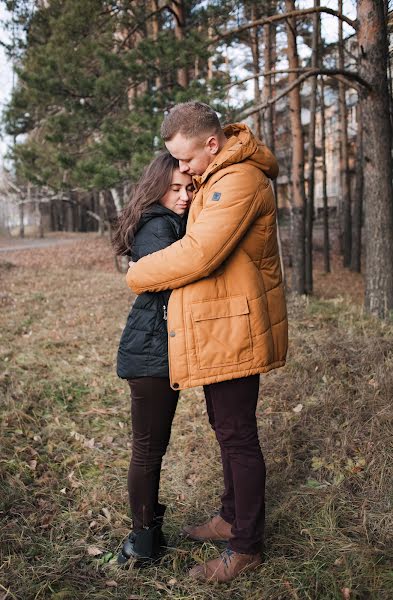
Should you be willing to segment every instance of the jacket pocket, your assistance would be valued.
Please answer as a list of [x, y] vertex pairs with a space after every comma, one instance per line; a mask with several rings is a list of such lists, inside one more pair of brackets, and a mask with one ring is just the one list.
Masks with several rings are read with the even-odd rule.
[[253, 357], [248, 304], [246, 296], [232, 296], [232, 297], [192, 303], [191, 309], [197, 356], [199, 368], [204, 369], [236, 364], [248, 361]]

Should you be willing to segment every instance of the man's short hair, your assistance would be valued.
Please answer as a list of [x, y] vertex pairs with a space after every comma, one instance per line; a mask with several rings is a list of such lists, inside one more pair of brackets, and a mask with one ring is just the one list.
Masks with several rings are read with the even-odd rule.
[[200, 102], [190, 101], [191, 102], [180, 103], [174, 106], [165, 117], [161, 127], [161, 136], [164, 141], [170, 141], [175, 135], [179, 133], [185, 137], [190, 138], [200, 137], [204, 134], [209, 135], [217, 134], [222, 129], [216, 112], [208, 105]]

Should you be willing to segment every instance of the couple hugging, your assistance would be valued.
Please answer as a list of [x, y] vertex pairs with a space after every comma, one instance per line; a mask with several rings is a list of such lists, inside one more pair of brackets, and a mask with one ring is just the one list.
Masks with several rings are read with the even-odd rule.
[[160, 131], [167, 149], [150, 163], [133, 192], [129, 204], [120, 216], [114, 243], [116, 253], [132, 256], [126, 279], [128, 286], [138, 295], [126, 322], [118, 350], [118, 375], [127, 380], [131, 390], [132, 454], [128, 476], [129, 502], [133, 520], [133, 530], [124, 542], [118, 561], [121, 565], [132, 559], [138, 566], [152, 561], [164, 551], [166, 543], [162, 530], [165, 507], [158, 499], [161, 463], [169, 442], [172, 423], [181, 389], [203, 386], [208, 416], [221, 450], [224, 484], [220, 512], [204, 524], [184, 526], [183, 535], [197, 541], [227, 542], [226, 548], [219, 557], [191, 569], [190, 576], [201, 581], [218, 582], [230, 581], [244, 571], [254, 569], [262, 562], [265, 510], [265, 465], [258, 439], [256, 416], [260, 374], [284, 365], [287, 348], [287, 316], [276, 234], [276, 208], [270, 180], [279, 174], [276, 159], [243, 123], [222, 127], [214, 110], [204, 103], [188, 102], [175, 106], [165, 117]]

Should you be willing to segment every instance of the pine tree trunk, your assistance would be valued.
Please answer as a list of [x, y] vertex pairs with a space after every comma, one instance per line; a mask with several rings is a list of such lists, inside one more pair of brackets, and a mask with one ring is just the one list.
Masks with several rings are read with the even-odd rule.
[[359, 103], [356, 110], [357, 116], [356, 158], [356, 166], [355, 185], [353, 203], [352, 228], [351, 270], [357, 272], [361, 273], [361, 241], [362, 219], [363, 195], [363, 120], [362, 115], [361, 106]]
[[36, 221], [37, 231], [37, 237], [42, 238], [44, 237], [43, 221], [42, 214], [42, 206], [39, 197], [39, 193], [37, 188], [33, 188], [34, 204], [34, 212]]
[[[292, 270], [292, 291], [298, 294], [305, 294], [305, 288], [305, 204], [304, 171], [304, 144], [301, 117], [301, 111], [300, 90], [298, 86], [289, 93], [289, 102], [292, 143], [292, 203], [291, 210], [292, 230], [291, 248], [293, 265]], [[297, 48], [296, 23], [295, 18], [287, 18], [287, 50], [289, 69], [299, 69], [299, 62]], [[295, 10], [294, 0], [285, 0], [285, 7], [287, 12]], [[289, 84], [297, 78], [296, 72], [291, 72], [288, 77]]]
[[[254, 101], [255, 105], [261, 105], [261, 92], [259, 84], [259, 77], [255, 76], [260, 72], [260, 62], [259, 39], [259, 32], [257, 27], [253, 27], [250, 31], [250, 43], [252, 55], [252, 68], [254, 76]], [[261, 140], [262, 134], [261, 112], [259, 111], [253, 115], [254, 125], [254, 134]], [[258, 18], [258, 14], [256, 4], [254, 1], [251, 10], [251, 20], [253, 21]]]
[[[266, 24], [264, 27], [264, 68], [266, 72], [270, 72], [273, 67], [273, 58], [272, 56], [273, 40], [275, 29], [271, 24]], [[275, 113], [274, 104], [271, 104], [264, 112], [265, 117], [264, 120], [265, 142], [274, 153], [274, 115]], [[264, 100], [267, 101], [273, 96], [273, 88], [272, 81], [273, 75], [266, 75], [264, 78], [264, 86], [263, 90]]]
[[[213, 79], [214, 69], [214, 58], [212, 54], [209, 54], [207, 61], [206, 69], [207, 71], [206, 76], [208, 81], [210, 81]], [[211, 40], [214, 36], [214, 31], [213, 29], [210, 25], [208, 28], [208, 40]]]
[[329, 228], [329, 213], [327, 191], [327, 179], [326, 156], [326, 132], [325, 109], [324, 82], [321, 76], [320, 95], [321, 121], [321, 143], [322, 165], [322, 183], [323, 205], [323, 246], [324, 268], [325, 273], [330, 273], [330, 251]]
[[[152, 40], [157, 41], [159, 34], [159, 19], [158, 14], [159, 4], [159, 0], [151, 0], [150, 9], [152, 13], [157, 13], [152, 16]], [[155, 86], [158, 90], [161, 86], [161, 79], [158, 74], [155, 79]], [[160, 64], [160, 60], [157, 58], [155, 62], [156, 64], [157, 70], [159, 70]]]
[[[345, 87], [344, 83], [339, 81], [339, 103], [340, 125], [340, 170], [341, 192], [341, 200], [342, 212], [341, 216], [342, 228], [342, 235], [343, 267], [349, 267], [351, 262], [351, 209], [350, 186], [349, 164], [348, 153], [348, 124]], [[343, 29], [343, 21], [339, 18], [339, 42], [338, 46], [339, 56], [339, 69], [345, 69], [344, 52]], [[339, 11], [342, 15], [343, 4], [343, 0], [339, 0]]]
[[[313, 256], [313, 229], [314, 207], [315, 175], [315, 154], [316, 109], [317, 97], [317, 78], [313, 77], [311, 83], [310, 118], [308, 148], [308, 185], [306, 206], [305, 227], [305, 285], [306, 293], [311, 294], [313, 290], [313, 266], [312, 262]], [[319, 28], [319, 15], [316, 13], [313, 17], [312, 57], [311, 67], [316, 68], [318, 64]], [[320, 3], [319, 0], [314, 0], [314, 7], [318, 7]]]
[[19, 201], [19, 235], [20, 239], [25, 237], [24, 220], [24, 200]]
[[[177, 40], [181, 43], [185, 41], [186, 11], [185, 4], [184, 0], [172, 0], [171, 7], [175, 16], [175, 36]], [[188, 72], [187, 67], [183, 66], [177, 69], [177, 80], [178, 84], [184, 88], [188, 87], [189, 81]]]
[[388, 43], [383, 0], [358, 0], [358, 17], [359, 23], [358, 38], [361, 51], [360, 74], [372, 86], [369, 92], [362, 94], [362, 112], [364, 127], [364, 139], [368, 141], [364, 148], [364, 193], [365, 209], [366, 281], [365, 307], [368, 312], [381, 318], [387, 318], [393, 306], [393, 213], [392, 158], [391, 154], [392, 142], [392, 131], [389, 110], [389, 96], [387, 76], [387, 63]]
[[98, 208], [99, 222], [98, 220], [99, 226], [99, 232], [100, 236], [104, 236], [105, 230], [105, 196], [103, 191], [99, 191], [98, 194]]

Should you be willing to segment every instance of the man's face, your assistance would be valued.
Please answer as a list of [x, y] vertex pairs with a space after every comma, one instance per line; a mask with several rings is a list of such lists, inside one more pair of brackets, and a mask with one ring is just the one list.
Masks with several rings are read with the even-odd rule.
[[173, 157], [179, 160], [179, 171], [191, 175], [202, 175], [210, 164], [214, 159], [219, 149], [216, 136], [210, 136], [205, 139], [195, 138], [187, 138], [178, 132], [173, 138], [165, 143], [166, 147]]

